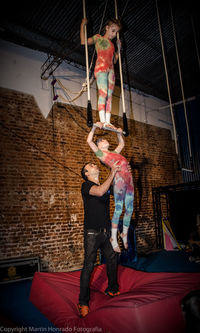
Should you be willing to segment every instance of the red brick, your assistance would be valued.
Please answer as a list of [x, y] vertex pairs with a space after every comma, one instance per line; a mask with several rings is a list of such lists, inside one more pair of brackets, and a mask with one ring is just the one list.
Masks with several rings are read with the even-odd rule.
[[[33, 97], [27, 94], [0, 88], [1, 160], [1, 234], [0, 259], [28, 256], [40, 256], [43, 270], [56, 271], [68, 270], [82, 266], [83, 256], [83, 205], [80, 192], [82, 180], [79, 174], [84, 163], [92, 160], [98, 164], [101, 170], [101, 182], [107, 177], [109, 171], [99, 163], [87, 144], [86, 140], [89, 130], [86, 124], [86, 109], [62, 104], [54, 105], [47, 119], [43, 117]], [[125, 147], [123, 153], [132, 165], [135, 188], [135, 198], [133, 219], [136, 223], [137, 245], [139, 251], [152, 247], [155, 239], [152, 200], [152, 187], [157, 186], [172, 185], [181, 182], [181, 175], [177, 168], [175, 149], [169, 130], [164, 129], [131, 120], [128, 120], [130, 135], [125, 138]], [[113, 149], [117, 142], [115, 134], [109, 132], [107, 137]], [[122, 119], [112, 115], [113, 123], [118, 126], [122, 126]], [[114, 209], [114, 203], [111, 199], [111, 215]], [[98, 114], [94, 111], [93, 120], [98, 119]]]

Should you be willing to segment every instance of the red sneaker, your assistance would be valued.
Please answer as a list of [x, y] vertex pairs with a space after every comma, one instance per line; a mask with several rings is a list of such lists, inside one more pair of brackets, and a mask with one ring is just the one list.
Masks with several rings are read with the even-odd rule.
[[85, 317], [89, 312], [89, 307], [86, 305], [77, 304], [77, 307], [80, 317]]

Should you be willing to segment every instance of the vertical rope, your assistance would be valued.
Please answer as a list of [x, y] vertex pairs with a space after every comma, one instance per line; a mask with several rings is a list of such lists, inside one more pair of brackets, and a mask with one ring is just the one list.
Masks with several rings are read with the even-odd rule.
[[190, 159], [191, 161], [192, 155], [191, 145], [190, 138], [189, 127], [187, 113], [186, 107], [186, 103], [183, 84], [182, 78], [182, 74], [180, 64], [179, 53], [178, 49], [176, 33], [175, 28], [173, 14], [171, 2], [170, 0], [170, 5], [171, 17], [173, 33], [175, 46], [176, 52], [177, 61], [179, 74], [181, 88], [182, 96], [184, 111], [187, 132], [188, 142], [189, 151]]
[[[118, 52], [119, 56], [119, 60], [118, 58], [119, 63], [120, 77], [121, 88], [122, 102], [122, 107], [123, 113], [126, 113], [125, 108], [124, 94], [123, 83], [122, 65], [121, 60], [121, 54], [122, 53]], [[115, 0], [115, 18], [118, 19], [117, 1], [118, 0]], [[119, 33], [117, 33], [117, 38], [119, 41]]]
[[[88, 127], [92, 127], [93, 125], [92, 108], [91, 104], [90, 89], [89, 71], [88, 51], [88, 47], [87, 30], [87, 26], [85, 23], [84, 27], [85, 41], [85, 47], [86, 65], [87, 83], [88, 102], [87, 107], [87, 123]], [[85, 19], [86, 17], [86, 11], [85, 4], [85, 0], [83, 0], [83, 15]]]
[[[123, 119], [123, 127], [124, 135], [127, 136], [129, 135], [128, 125], [127, 120], [125, 106], [124, 90], [123, 85], [123, 76], [122, 71], [121, 54], [119, 50], [118, 49], [119, 60], [118, 58], [119, 63], [120, 77], [121, 91], [122, 101]], [[115, 0], [115, 18], [118, 19], [117, 1], [118, 0]], [[117, 34], [117, 38], [119, 41], [119, 31]]]
[[191, 13], [191, 18], [192, 28], [194, 39], [196, 51], [197, 57], [199, 68], [200, 70], [200, 59], [198, 45], [197, 41], [195, 28], [194, 21]]
[[175, 147], [176, 153], [178, 156], [178, 152], [177, 135], [176, 130], [174, 117], [172, 103], [170, 89], [169, 83], [168, 72], [167, 68], [165, 52], [163, 39], [161, 26], [159, 10], [158, 5], [158, 1], [156, 0], [156, 4], [157, 16], [159, 29], [161, 45], [163, 58], [165, 72], [167, 88], [168, 92], [168, 95], [170, 107], [171, 116], [172, 120], [173, 128], [175, 143]]
[[[106, 0], [105, 5], [105, 6], [103, 14], [100, 25], [98, 33], [99, 35], [101, 32], [104, 20], [107, 7], [108, 1], [109, 0]], [[95, 52], [95, 48], [92, 55], [92, 56], [90, 65], [89, 70], [90, 71], [92, 67], [95, 54], [96, 50]]]
[[[87, 33], [87, 26], [86, 23], [84, 27], [85, 39], [85, 48], [86, 64], [86, 69], [87, 81], [87, 85], [88, 99], [90, 102], [90, 89], [89, 72], [89, 67], [88, 54], [88, 50]], [[83, 0], [83, 17], [86, 18], [86, 13], [85, 0]]]

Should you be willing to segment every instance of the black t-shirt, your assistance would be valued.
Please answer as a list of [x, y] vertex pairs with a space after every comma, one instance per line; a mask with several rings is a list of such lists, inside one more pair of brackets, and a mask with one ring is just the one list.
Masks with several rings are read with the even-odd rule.
[[110, 228], [110, 212], [109, 208], [110, 202], [110, 190], [109, 190], [102, 196], [101, 197], [90, 195], [89, 192], [92, 186], [98, 186], [97, 184], [88, 180], [88, 181], [84, 182], [82, 185], [81, 191], [84, 204], [84, 223], [85, 229], [94, 229], [98, 230], [100, 228], [106, 228], [108, 231]]

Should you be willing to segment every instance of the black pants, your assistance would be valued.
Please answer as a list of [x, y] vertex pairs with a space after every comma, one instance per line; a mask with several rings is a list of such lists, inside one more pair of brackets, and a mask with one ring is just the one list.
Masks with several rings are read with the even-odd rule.
[[88, 305], [90, 297], [90, 287], [89, 289], [90, 278], [93, 271], [96, 259], [97, 251], [100, 248], [106, 260], [107, 273], [108, 279], [108, 289], [114, 292], [118, 290], [117, 275], [117, 253], [113, 249], [110, 240], [110, 234], [103, 232], [96, 232], [92, 230], [84, 230], [84, 248], [85, 252], [84, 261], [84, 265], [81, 273], [80, 282], [80, 288], [79, 303], [82, 305]]

